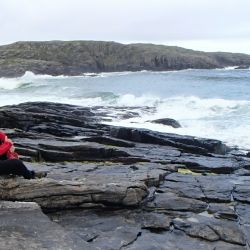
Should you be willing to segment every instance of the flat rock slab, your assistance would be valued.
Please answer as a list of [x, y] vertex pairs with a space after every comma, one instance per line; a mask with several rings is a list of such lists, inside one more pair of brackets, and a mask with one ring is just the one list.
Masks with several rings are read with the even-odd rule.
[[153, 163], [138, 163], [127, 165], [108, 161], [106, 162], [95, 162], [97, 163], [89, 162], [75, 162], [53, 163], [26, 163], [27, 167], [36, 171], [46, 171], [49, 178], [57, 180], [70, 180], [77, 181], [96, 180], [96, 184], [97, 186], [99, 181], [111, 180], [112, 183], [115, 179], [116, 182], [122, 181], [133, 182], [135, 183], [140, 182], [145, 183], [148, 187], [153, 186], [158, 186], [162, 180], [163, 181], [165, 176], [170, 173], [169, 168], [174, 165], [165, 165]]
[[100, 179], [97, 175], [97, 177], [89, 178], [81, 181], [58, 181], [47, 178], [31, 180], [27, 180], [20, 178], [12, 178], [8, 179], [2, 178], [0, 180], [0, 200], [31, 201], [37, 202], [42, 208], [50, 209], [63, 208], [83, 207], [86, 205], [92, 204], [120, 206], [138, 206], [147, 195], [148, 191], [146, 187], [143, 183], [134, 183], [122, 180], [114, 180], [110, 178], [104, 178]]
[[167, 212], [176, 211], [190, 212], [194, 212], [198, 213], [206, 210], [207, 209], [207, 205], [205, 202], [198, 200], [180, 197], [173, 193], [169, 192], [165, 193], [160, 193], [156, 194], [155, 200], [147, 203], [146, 208], [150, 210], [163, 211]]
[[132, 243], [136, 240], [141, 229], [140, 225], [135, 222], [129, 210], [108, 211], [102, 210], [95, 210], [80, 210], [60, 212], [49, 214], [52, 220], [58, 223], [68, 231], [72, 232], [99, 249], [108, 250], [122, 249], [124, 247]]
[[220, 157], [212, 156], [214, 157], [208, 156], [199, 156], [183, 154], [181, 157], [175, 160], [176, 163], [184, 164], [190, 169], [195, 171], [204, 172], [212, 172], [220, 174], [226, 174], [233, 173], [233, 172], [241, 167], [240, 163], [241, 162], [233, 157]]
[[153, 234], [145, 230], [141, 235], [134, 243], [124, 248], [124, 249], [129, 250], [170, 250], [174, 249], [179, 250], [216, 250], [214, 249], [223, 250], [246, 250], [245, 246], [240, 246], [220, 241], [216, 242], [201, 241], [198, 239], [192, 237], [188, 237], [185, 233], [180, 231], [174, 230], [171, 232], [165, 232], [157, 234]]
[[44, 214], [36, 203], [30, 202], [6, 202], [0, 201], [0, 221], [1, 225], [0, 238], [0, 249], [5, 250], [11, 250], [15, 249], [24, 250], [35, 250], [39, 249], [58, 250], [78, 250], [83, 249], [98, 250], [77, 236], [66, 230], [58, 224], [53, 222]]
[[186, 219], [182, 219], [178, 218], [173, 221], [174, 227], [179, 229], [183, 231], [188, 235], [192, 237], [200, 238], [204, 239], [208, 241], [216, 241], [221, 240], [230, 243], [245, 246], [246, 244], [246, 240], [244, 234], [241, 229], [237, 222], [235, 222], [224, 220], [220, 220], [210, 217], [195, 215]]
[[111, 211], [96, 209], [86, 210], [63, 211], [49, 214], [52, 221], [56, 222], [68, 231], [77, 235], [95, 247], [102, 249], [112, 250], [125, 249], [138, 250], [164, 249], [168, 250], [173, 249], [187, 250], [192, 249], [212, 250], [213, 249], [242, 250], [246, 249], [245, 244], [245, 237], [239, 226], [235, 223], [213, 219], [213, 218], [200, 215], [191, 214], [188, 218], [181, 219], [178, 217], [172, 217], [163, 213], [147, 212], [140, 210], [126, 210], [126, 209]]

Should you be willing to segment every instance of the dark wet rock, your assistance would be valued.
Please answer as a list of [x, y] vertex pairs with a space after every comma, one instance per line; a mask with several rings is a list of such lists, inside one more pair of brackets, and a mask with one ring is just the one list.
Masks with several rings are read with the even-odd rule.
[[250, 205], [248, 204], [238, 204], [236, 207], [236, 211], [239, 216], [240, 220], [241, 223], [244, 224], [250, 224]]
[[133, 112], [129, 111], [131, 112], [126, 112], [126, 113], [121, 115], [121, 119], [128, 119], [138, 117], [141, 115], [137, 112]]
[[191, 136], [182, 136], [174, 134], [155, 132], [143, 129], [139, 129], [119, 127], [112, 127], [110, 133], [110, 135], [116, 138], [132, 141], [144, 143], [148, 143], [162, 145], [171, 146], [179, 148], [187, 152], [198, 154], [205, 154], [210, 153], [225, 154], [229, 149], [228, 147], [219, 141], [216, 140], [196, 138]]
[[188, 198], [192, 198], [196, 199], [205, 200], [205, 196], [202, 189], [201, 189], [200, 185], [197, 181], [194, 176], [190, 175], [176, 174], [171, 174], [166, 176], [165, 181], [157, 190], [161, 192], [173, 192], [182, 197]]
[[233, 196], [235, 200], [240, 201], [246, 203], [250, 203], [250, 181], [245, 184], [243, 183], [241, 184], [237, 184], [233, 192]]
[[75, 161], [100, 160], [109, 159], [115, 157], [124, 157], [129, 156], [127, 153], [119, 149], [102, 146], [98, 144], [92, 143], [86, 143], [62, 142], [59, 141], [48, 144], [39, 143], [39, 151], [42, 159], [48, 161], [56, 161], [54, 162], [63, 161]]
[[250, 226], [248, 225], [243, 225], [242, 228], [242, 230], [245, 236], [248, 246], [250, 245]]
[[234, 172], [236, 175], [243, 176], [250, 176], [250, 170], [244, 169], [245, 168], [241, 168]]
[[151, 212], [152, 213], [144, 213], [143, 215], [141, 227], [145, 229], [154, 230], [152, 231], [170, 230], [170, 226], [172, 221], [172, 218], [163, 214]]
[[134, 242], [140, 234], [141, 230], [140, 226], [136, 223], [134, 219], [130, 219], [130, 212], [120, 210], [116, 211], [88, 210], [59, 212], [50, 215], [53, 221], [55, 221], [63, 227], [69, 231], [77, 235], [83, 239], [99, 249], [120, 249]]
[[92, 163], [88, 162], [82, 163], [71, 162], [62, 163], [44, 164], [27, 163], [27, 166], [31, 169], [37, 170], [41, 171], [44, 170], [48, 172], [48, 177], [55, 180], [63, 180], [84, 181], [85, 179], [90, 180], [96, 180], [98, 186], [98, 179], [103, 180], [109, 181], [113, 182], [112, 178], [115, 180], [122, 180], [131, 181], [131, 183], [140, 182], [145, 183], [149, 187], [154, 187], [159, 185], [164, 179], [166, 175], [170, 173], [168, 170], [163, 169], [160, 164], [144, 163], [138, 163], [130, 165], [121, 165], [120, 163], [108, 162], [102, 162]]
[[114, 146], [123, 147], [134, 147], [135, 145], [136, 144], [123, 140], [121, 140], [109, 137], [101, 136], [99, 137], [93, 137], [87, 138], [84, 140], [91, 142], [96, 142], [101, 144]]
[[201, 240], [192, 237], [188, 237], [185, 233], [179, 230], [174, 230], [170, 232], [166, 232], [159, 234], [152, 234], [145, 230], [141, 235], [134, 243], [123, 249], [130, 250], [136, 250], [140, 249], [149, 250], [168, 250], [172, 249], [183, 250], [183, 249], [187, 250], [191, 249], [198, 250], [214, 250], [212, 249], [221, 250], [242, 250], [246, 247], [241, 246], [220, 241], [216, 242], [201, 241]]
[[[229, 229], [227, 235], [223, 236], [223, 240], [216, 238], [216, 241], [212, 242], [206, 240], [202, 242], [199, 236], [203, 232], [198, 232], [194, 237], [190, 237], [181, 230], [179, 229], [170, 229], [169, 224], [172, 223], [170, 217], [163, 214], [153, 213], [142, 213], [137, 210], [135, 211], [122, 210], [112, 211], [108, 211], [97, 209], [92, 210], [72, 211], [64, 211], [53, 213], [49, 215], [52, 219], [70, 232], [75, 234], [88, 242], [93, 246], [98, 247], [102, 246], [102, 249], [120, 249], [122, 244], [124, 249], [174, 249], [170, 247], [174, 247], [177, 249], [216, 249], [217, 246], [220, 249], [245, 249], [237, 244], [232, 244], [222, 241], [234, 230], [236, 231], [236, 235], [232, 237], [232, 241], [235, 240], [241, 244], [244, 241], [240, 238], [242, 236], [236, 227]], [[214, 227], [215, 227], [217, 220], [213, 221]], [[193, 231], [195, 231], [195, 226], [193, 226]], [[140, 227], [146, 227], [146, 230]], [[205, 222], [203, 222], [205, 227]]]
[[[163, 146], [146, 144], [138, 144], [137, 142], [136, 147], [124, 149], [122, 149], [128, 153], [128, 154], [133, 155], [138, 155], [136, 156], [146, 159], [144, 160], [148, 160], [151, 162], [162, 163], [160, 164], [164, 165], [168, 163], [172, 163], [172, 161], [181, 156], [181, 151], [176, 148], [167, 146]], [[181, 165], [179, 164], [174, 164], [177, 165]]]
[[161, 185], [159, 189], [162, 192], [173, 192], [183, 197], [190, 198], [198, 199], [211, 202], [215, 201], [220, 203], [223, 202], [231, 202], [232, 198], [231, 195], [234, 188], [234, 184], [232, 178], [224, 175], [223, 176], [219, 175], [219, 176], [214, 175], [206, 176], [198, 176], [178, 174], [170, 174], [165, 178], [165, 182]]
[[238, 204], [236, 207], [236, 211], [238, 215], [240, 220], [240, 224], [243, 232], [248, 243], [249, 246], [250, 244], [250, 205], [248, 204]]
[[209, 205], [208, 212], [209, 213], [213, 214], [215, 218], [233, 220], [238, 220], [238, 216], [234, 208], [233, 203], [231, 206], [227, 204], [210, 203]]
[[234, 184], [231, 180], [230, 176], [228, 177], [224, 175], [220, 175], [218, 176], [197, 176], [195, 177], [201, 188], [205, 196], [205, 199], [210, 202], [220, 202], [218, 203], [225, 202], [231, 202], [232, 200], [232, 193], [234, 188]]
[[173, 127], [174, 128], [180, 128], [181, 126], [179, 122], [173, 119], [169, 118], [161, 118], [163, 119], [159, 119], [150, 121], [150, 122], [158, 124], [161, 124]]
[[58, 104], [50, 103], [38, 103], [26, 103], [15, 106], [0, 108], [0, 121], [1, 119], [0, 127], [9, 128], [17, 128], [21, 129], [25, 131], [34, 131], [40, 133], [46, 133], [58, 136], [72, 136], [76, 135], [81, 132], [87, 134], [91, 132], [95, 132], [100, 133], [100, 132], [90, 130], [94, 127], [90, 126], [91, 121], [95, 121], [94, 114], [87, 108], [78, 107], [76, 106], [72, 109], [73, 106], [69, 105]]
[[198, 219], [194, 218], [189, 218], [189, 221], [184, 221], [181, 219], [176, 219], [173, 221], [175, 228], [183, 231], [188, 235], [192, 237], [201, 238], [210, 241], [218, 241], [220, 238], [218, 234], [208, 225], [201, 223]]
[[187, 154], [182, 154], [182, 157], [179, 158], [175, 160], [176, 163], [183, 164], [189, 169], [194, 171], [201, 172], [211, 172], [219, 174], [227, 174], [232, 173], [242, 167], [240, 163], [241, 163], [241, 161], [237, 159], [229, 157], [219, 157], [218, 155], [213, 157], [205, 156], [199, 156]]

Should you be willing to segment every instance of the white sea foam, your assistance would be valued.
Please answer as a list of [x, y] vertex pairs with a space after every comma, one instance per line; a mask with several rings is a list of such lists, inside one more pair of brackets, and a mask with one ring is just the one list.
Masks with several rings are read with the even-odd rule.
[[161, 100], [159, 97], [151, 95], [146, 95], [136, 96], [132, 94], [124, 94], [126, 95], [121, 95], [116, 101], [116, 105], [119, 106], [148, 106], [152, 107], [153, 106], [157, 106], [158, 104]]
[[36, 80], [43, 79], [60, 79], [69, 77], [67, 76], [60, 76], [42, 75], [37, 75], [31, 72], [27, 71], [23, 76], [15, 78], [0, 78], [0, 89], [12, 90], [20, 87], [24, 84], [28, 83], [33, 82]]
[[23, 81], [30, 81], [38, 79], [61, 79], [75, 77], [73, 76], [67, 76], [63, 75], [55, 76], [44, 74], [34, 74], [34, 73], [30, 71], [26, 71], [24, 75], [18, 79], [21, 79]]
[[144, 121], [144, 118], [141, 122], [140, 119], [133, 119], [134, 121], [130, 120], [107, 122], [104, 123], [118, 126], [122, 126], [138, 128], [143, 128], [161, 132], [166, 133], [174, 133], [184, 135], [188, 135], [200, 137], [205, 138], [211, 138], [220, 140], [230, 146], [238, 146], [242, 149], [250, 149], [250, 143], [249, 138], [250, 137], [246, 136], [247, 131], [250, 131], [250, 125], [241, 125], [236, 127], [230, 128], [230, 127], [222, 129], [218, 129], [215, 124], [210, 124], [203, 121], [197, 123], [196, 121], [191, 122], [188, 124], [184, 124], [180, 121], [182, 128], [175, 129], [169, 126], [147, 122]]
[[107, 72], [97, 73], [96, 76], [99, 77], [105, 77], [120, 76], [124, 76], [126, 75], [138, 73], [139, 72], [126, 71], [122, 71], [124, 72]]
[[56, 76], [48, 75], [34, 74], [33, 72], [27, 71], [23, 76], [15, 78], [0, 78], [0, 89], [12, 90], [18, 88], [24, 84], [34, 82], [41, 80], [50, 80], [54, 79], [56, 80], [72, 78], [77, 78], [96, 77], [103, 77], [101, 78], [107, 77], [118, 76], [122, 76], [134, 73], [136, 72], [124, 71], [126, 72], [114, 72], [104, 73], [106, 72], [100, 73], [84, 73], [83, 75], [75, 76], [68, 76], [62, 75]]
[[[214, 70], [225, 71], [229, 71], [234, 70], [240, 67], [238, 66], [230, 66], [222, 68], [217, 68]], [[242, 70], [250, 70], [250, 66], [249, 68], [239, 69]]]
[[[250, 109], [250, 101], [244, 100], [228, 100], [216, 98], [204, 99], [194, 96], [179, 96], [167, 98], [161, 98], [157, 96], [151, 95], [145, 95], [137, 96], [130, 94], [126, 94], [118, 97], [115, 104], [117, 106], [129, 106], [127, 107], [136, 106], [142, 106], [155, 107], [157, 110], [153, 116], [147, 117], [144, 119], [152, 118], [156, 119], [164, 117], [171, 117], [177, 119], [187, 120], [192, 119], [198, 119], [205, 118], [218, 117], [234, 112], [242, 108]], [[106, 104], [107, 105], [111, 104], [108, 101]]]
[[13, 89], [17, 88], [22, 84], [20, 80], [16, 78], [10, 78], [12, 79], [4, 78], [0, 78], [0, 89], [12, 90]]
[[233, 70], [239, 67], [240, 66], [229, 66], [222, 69], [226, 70]]

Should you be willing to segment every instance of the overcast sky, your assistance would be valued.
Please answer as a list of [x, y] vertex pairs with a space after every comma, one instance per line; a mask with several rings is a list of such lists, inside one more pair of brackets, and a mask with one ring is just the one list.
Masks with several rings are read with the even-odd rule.
[[250, 53], [250, 0], [0, 0], [0, 45], [22, 40], [109, 40], [127, 43], [132, 42], [147, 42], [161, 44], [177, 45], [190, 48], [208, 51], [226, 51]]

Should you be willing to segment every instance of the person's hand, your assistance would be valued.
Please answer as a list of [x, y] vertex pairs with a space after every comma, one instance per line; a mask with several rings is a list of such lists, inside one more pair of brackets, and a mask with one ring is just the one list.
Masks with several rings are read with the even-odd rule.
[[13, 144], [12, 140], [10, 139], [6, 136], [5, 138], [5, 142], [11, 142], [9, 143]]
[[15, 151], [15, 147], [13, 146], [11, 146], [10, 151], [12, 153], [16, 152]]

